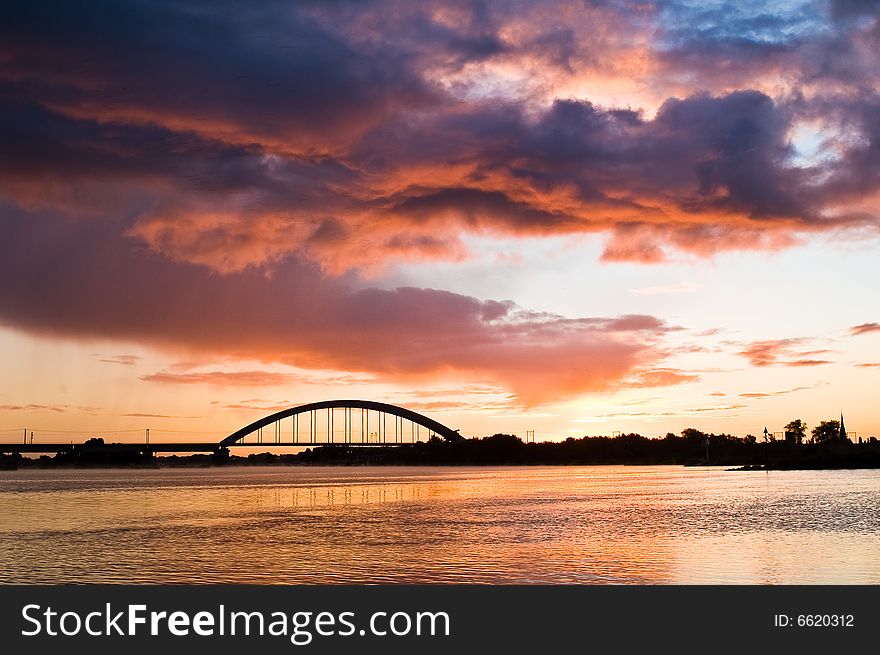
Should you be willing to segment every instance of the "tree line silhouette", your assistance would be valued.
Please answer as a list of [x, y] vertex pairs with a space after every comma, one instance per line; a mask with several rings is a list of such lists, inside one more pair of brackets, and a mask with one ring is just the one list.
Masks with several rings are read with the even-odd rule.
[[156, 456], [135, 451], [116, 452], [106, 447], [102, 438], [91, 439], [78, 451], [31, 459], [18, 455], [0, 456], [0, 468], [69, 466], [74, 467], [256, 465], [561, 465], [569, 464], [716, 465], [769, 469], [880, 468], [880, 443], [873, 437], [853, 444], [838, 420], [822, 421], [811, 430], [803, 420], [796, 419], [786, 424], [782, 440], [767, 432], [762, 440], [750, 434], [741, 437], [726, 433], [708, 433], [689, 427], [679, 434], [669, 433], [659, 438], [649, 438], [636, 433], [613, 436], [587, 436], [556, 441], [524, 442], [515, 435], [499, 433], [488, 437], [449, 442], [435, 437], [429, 441], [395, 446], [353, 447], [340, 444], [319, 446], [294, 454], [254, 453], [247, 456], [233, 455], [225, 448], [214, 454]]
[[847, 438], [840, 438], [840, 421], [823, 421], [812, 430], [810, 439], [806, 439], [807, 425], [798, 418], [786, 425], [785, 438], [780, 441], [769, 434], [765, 441], [750, 434], [743, 437], [725, 433], [707, 433], [695, 428], [687, 428], [678, 435], [668, 432], [663, 438], [649, 438], [634, 432], [613, 437], [599, 436], [570, 437], [559, 442], [547, 441], [527, 444], [514, 435], [500, 433], [480, 439], [469, 439], [459, 443], [448, 443], [437, 440], [397, 448], [355, 449], [319, 448], [296, 455], [298, 461], [316, 464], [345, 463], [423, 465], [428, 464], [458, 465], [539, 464], [639, 464], [722, 465], [752, 468], [880, 468], [880, 444], [874, 436], [864, 443], [855, 444]]

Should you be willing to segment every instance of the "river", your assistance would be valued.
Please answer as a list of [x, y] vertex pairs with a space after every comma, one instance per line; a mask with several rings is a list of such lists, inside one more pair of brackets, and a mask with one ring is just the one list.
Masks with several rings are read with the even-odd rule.
[[0, 583], [615, 583], [757, 583], [761, 584], [880, 583], [880, 470], [731, 472], [715, 468], [588, 466], [582, 467], [417, 467], [294, 467], [116, 470], [0, 470]]

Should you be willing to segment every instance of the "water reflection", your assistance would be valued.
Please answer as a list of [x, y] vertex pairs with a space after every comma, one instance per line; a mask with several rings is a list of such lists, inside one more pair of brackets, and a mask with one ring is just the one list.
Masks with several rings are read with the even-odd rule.
[[514, 468], [266, 468], [121, 471], [17, 471], [0, 473], [0, 579], [5, 582], [310, 583], [475, 582], [486, 583], [880, 583], [880, 471], [746, 472], [668, 467], [526, 467]]

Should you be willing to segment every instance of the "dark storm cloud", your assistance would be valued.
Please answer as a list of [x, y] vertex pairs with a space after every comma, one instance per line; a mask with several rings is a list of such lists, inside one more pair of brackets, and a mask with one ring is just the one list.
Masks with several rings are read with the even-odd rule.
[[866, 16], [871, 16], [880, 14], [880, 4], [875, 0], [830, 0], [831, 15], [836, 18], [846, 18]]
[[[705, 254], [727, 249], [784, 247], [796, 241], [798, 233], [877, 222], [862, 211], [826, 211], [877, 184], [875, 151], [852, 145], [829, 171], [791, 167], [790, 127], [801, 117], [834, 112], [863, 132], [875, 130], [870, 97], [842, 117], [841, 103], [773, 98], [753, 89], [668, 99], [651, 119], [635, 110], [598, 107], [586, 100], [560, 99], [538, 108], [527, 97], [458, 95], [456, 76], [472, 65], [528, 65], [575, 76], [607, 57], [581, 30], [573, 4], [551, 1], [522, 7], [514, 3], [449, 2], [418, 5], [387, 0], [372, 3], [112, 2], [73, 7], [70, 3], [12, 3], [2, 20], [0, 133], [5, 145], [0, 170], [5, 199], [25, 207], [48, 206], [74, 214], [103, 214], [124, 219], [123, 229], [166, 256], [229, 271], [276, 262], [293, 252], [318, 262], [328, 271], [375, 266], [377, 260], [463, 257], [462, 232], [487, 230], [524, 235], [599, 231], [611, 234], [605, 260], [662, 261], [670, 248]], [[658, 62], [707, 80], [710, 67], [724, 77], [778, 60], [787, 66], [804, 43], [829, 56], [854, 26], [831, 29], [837, 40], [813, 35], [823, 16], [792, 11], [756, 12], [725, 5], [702, 9], [675, 2], [635, 9], [625, 3], [597, 2], [580, 6], [591, 21], [605, 21], [605, 32], [646, 29], [646, 21], [656, 21]], [[369, 229], [371, 262], [365, 262], [354, 235]], [[568, 12], [573, 19], [563, 26], [554, 15]]]
[[293, 149], [328, 148], [342, 134], [354, 133], [396, 104], [417, 105], [439, 100], [398, 56], [352, 48], [345, 40], [323, 28], [305, 6], [270, 3], [224, 2], [95, 2], [82, 5], [65, 2], [24, 2], [7, 5], [0, 29], [6, 74], [20, 81], [19, 92], [72, 112], [83, 111], [112, 119], [155, 121], [194, 130], [200, 122], [243, 143], [260, 140], [276, 143], [291, 142]]
[[[403, 221], [421, 223], [432, 218], [448, 223], [450, 218], [469, 228], [528, 234], [546, 234], [609, 230], [616, 236], [610, 248], [630, 249], [626, 257], [640, 260], [662, 259], [661, 245], [670, 242], [677, 248], [707, 253], [729, 247], [784, 245], [793, 229], [813, 230], [847, 222], [848, 217], [826, 218], [818, 214], [822, 189], [811, 184], [813, 172], [786, 165], [793, 149], [788, 139], [790, 110], [757, 91], [741, 91], [718, 97], [703, 95], [665, 102], [651, 121], [632, 111], [604, 110], [584, 101], [559, 100], [536, 122], [508, 107], [485, 108], [472, 114], [441, 117], [422, 128], [436, 140], [427, 157], [418, 140], [414, 144], [399, 127], [377, 131], [366, 138], [366, 149], [383, 161], [395, 154], [401, 167], [430, 168], [435, 160], [470, 162], [470, 177], [442, 186], [411, 185], [398, 191], [389, 210]], [[645, 239], [648, 252], [632, 245]]]

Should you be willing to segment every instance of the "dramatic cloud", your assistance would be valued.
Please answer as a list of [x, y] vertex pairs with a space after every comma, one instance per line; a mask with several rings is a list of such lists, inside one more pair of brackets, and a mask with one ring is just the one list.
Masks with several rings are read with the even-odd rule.
[[[756, 10], [754, 3], [629, 2], [625, 0], [458, 1], [414, 3], [405, 0], [275, 3], [109, 0], [82, 5], [66, 2], [7, 2], [0, 26], [0, 224], [5, 254], [0, 260], [0, 323], [36, 333], [126, 340], [181, 350], [400, 380], [430, 375], [505, 385], [525, 403], [626, 385], [649, 386], [690, 382], [695, 375], [664, 367], [660, 341], [671, 328], [651, 316], [569, 318], [532, 312], [509, 301], [487, 300], [440, 290], [381, 284], [392, 262], [465, 259], [469, 235], [537, 238], [583, 234], [605, 235], [602, 261], [651, 263], [734, 250], [777, 250], [823, 234], [877, 235], [880, 224], [880, 29], [874, 5], [853, 0]], [[756, 365], [815, 366], [829, 361], [800, 351], [790, 342], [755, 342], [740, 353]], [[168, 383], [285, 384], [288, 378], [167, 370], [144, 378]], [[685, 292], [657, 287], [643, 293]]]
[[[325, 272], [380, 268], [392, 260], [467, 257], [461, 236], [467, 232], [527, 236], [598, 232], [610, 235], [602, 260], [660, 262], [676, 251], [703, 256], [730, 249], [781, 249], [807, 234], [842, 228], [877, 230], [879, 96], [869, 82], [876, 79], [877, 21], [868, 7], [838, 1], [823, 14], [806, 4], [768, 14], [725, 2], [704, 9], [690, 3], [566, 2], [402, 2], [259, 4], [162, 2], [12, 3], [0, 24], [0, 139], [0, 192], [7, 202], [30, 210], [52, 208], [74, 217], [114, 217], [122, 230], [163, 256], [228, 272], [277, 264], [291, 254], [320, 263]], [[798, 165], [795, 127], [820, 124], [829, 158]], [[625, 82], [616, 98], [601, 97], [614, 80]]]
[[[0, 229], [5, 236], [9, 255], [0, 259], [0, 277], [8, 281], [0, 290], [3, 323], [39, 334], [131, 340], [196, 353], [284, 363], [304, 369], [357, 371], [399, 381], [428, 375], [481, 377], [507, 386], [526, 404], [613, 386], [635, 369], [649, 366], [663, 358], [662, 340], [673, 328], [651, 316], [572, 318], [526, 311], [509, 302], [487, 301], [445, 291], [407, 287], [382, 289], [358, 285], [355, 280], [324, 277], [316, 268], [290, 259], [280, 262], [270, 277], [255, 269], [224, 276], [197, 265], [173, 262], [145, 251], [101, 221], [65, 221], [49, 215], [20, 215], [11, 211], [0, 213]], [[143, 376], [152, 382], [269, 385], [295, 381], [282, 373], [171, 370]], [[43, 266], [25, 266], [36, 258]]]

